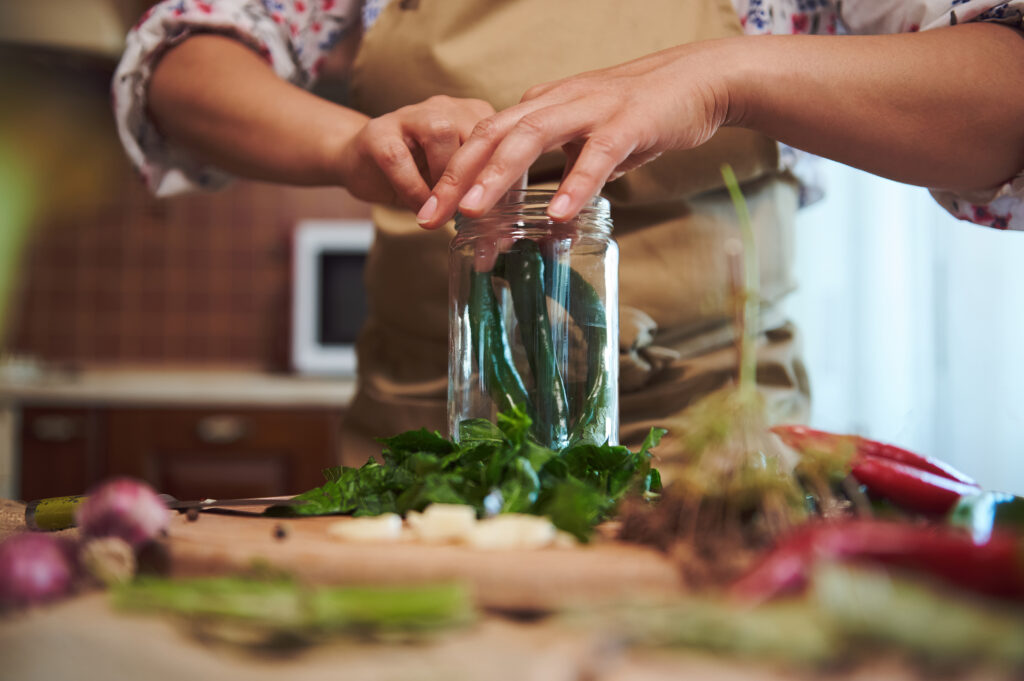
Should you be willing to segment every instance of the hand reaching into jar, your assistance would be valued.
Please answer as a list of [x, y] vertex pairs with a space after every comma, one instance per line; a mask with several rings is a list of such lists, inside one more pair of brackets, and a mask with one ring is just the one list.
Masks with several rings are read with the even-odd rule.
[[543, 152], [562, 147], [568, 158], [567, 173], [548, 211], [555, 220], [569, 220], [610, 180], [659, 156], [664, 150], [694, 147], [706, 141], [725, 121], [725, 89], [703, 74], [712, 70], [698, 66], [715, 58], [713, 44], [696, 49], [691, 45], [669, 49], [622, 65], [582, 74], [529, 89], [519, 104], [480, 122], [462, 148], [457, 152], [417, 218], [428, 229], [443, 224], [458, 209], [472, 218], [486, 213]]
[[417, 215], [424, 228], [437, 228], [458, 210], [472, 218], [486, 213], [540, 154], [561, 147], [567, 156], [566, 173], [547, 211], [555, 221], [569, 221], [606, 182], [657, 157], [664, 151], [699, 146], [724, 125], [750, 128], [789, 145], [901, 182], [962, 192], [998, 187], [1024, 169], [1024, 129], [1017, 123], [1024, 114], [1024, 88], [1008, 87], [1007, 83], [1024, 83], [1024, 41], [1016, 28], [996, 23], [966, 23], [914, 33], [867, 36], [747, 36], [702, 42], [669, 49], [620, 65], [533, 87], [517, 105], [481, 121], [448, 166]]

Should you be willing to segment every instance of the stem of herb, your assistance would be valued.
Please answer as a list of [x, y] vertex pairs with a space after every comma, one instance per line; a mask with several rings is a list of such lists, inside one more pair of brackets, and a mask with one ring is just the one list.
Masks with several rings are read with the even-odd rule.
[[743, 307], [741, 326], [737, 331], [740, 337], [740, 352], [739, 387], [740, 393], [753, 393], [756, 389], [756, 371], [757, 367], [756, 342], [759, 326], [759, 270], [756, 241], [747, 205], [734, 172], [729, 164], [722, 164], [721, 172], [737, 215], [741, 240], [743, 247], [743, 287], [742, 291]]

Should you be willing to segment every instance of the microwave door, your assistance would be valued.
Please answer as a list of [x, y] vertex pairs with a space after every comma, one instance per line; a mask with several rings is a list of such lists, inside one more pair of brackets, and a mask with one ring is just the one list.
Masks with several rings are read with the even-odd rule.
[[367, 221], [316, 220], [301, 222], [296, 229], [293, 263], [293, 308], [292, 363], [295, 370], [303, 373], [333, 375], [354, 375], [356, 371], [355, 344], [368, 310], [364, 278], [366, 258], [373, 239], [373, 225]]

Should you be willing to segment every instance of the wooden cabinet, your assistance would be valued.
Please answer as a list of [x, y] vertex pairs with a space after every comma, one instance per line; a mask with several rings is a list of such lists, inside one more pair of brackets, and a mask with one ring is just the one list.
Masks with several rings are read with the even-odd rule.
[[322, 469], [335, 464], [342, 411], [332, 408], [275, 408], [167, 407], [124, 408], [118, 407], [83, 408], [65, 407], [50, 409], [38, 406], [23, 409], [19, 434], [21, 499], [85, 492], [94, 483], [109, 476], [126, 475], [146, 480], [158, 490], [181, 499], [224, 498], [285, 495], [300, 492], [323, 483]]
[[101, 446], [104, 438], [102, 415], [97, 409], [87, 408], [38, 406], [22, 409], [19, 425], [18, 444], [20, 455], [20, 497], [25, 500], [51, 496], [78, 494], [105, 475], [105, 463]]
[[171, 410], [149, 409], [113, 409], [108, 414], [109, 449], [108, 458], [112, 472], [135, 476], [149, 481], [159, 490], [181, 499], [273, 496], [297, 493], [323, 483], [322, 469], [335, 463], [340, 414], [332, 411], [299, 411], [264, 409], [185, 409]]

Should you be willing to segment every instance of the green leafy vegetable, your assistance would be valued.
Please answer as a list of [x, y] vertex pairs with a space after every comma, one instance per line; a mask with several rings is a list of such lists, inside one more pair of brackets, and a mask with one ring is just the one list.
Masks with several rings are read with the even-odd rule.
[[660, 477], [651, 466], [651, 451], [666, 431], [653, 428], [639, 451], [633, 452], [626, 447], [585, 443], [571, 446], [557, 452], [540, 445], [531, 437], [531, 421], [524, 411], [517, 407], [499, 415], [497, 425], [480, 419], [462, 422], [457, 443], [422, 429], [383, 439], [383, 465], [372, 460], [359, 468], [342, 467], [325, 470], [326, 484], [296, 497], [307, 502], [301, 506], [272, 508], [272, 514], [321, 515], [328, 514], [375, 515], [387, 512], [403, 514], [422, 510], [432, 502], [472, 505], [480, 516], [503, 512], [526, 513], [549, 516], [555, 526], [586, 542], [594, 525], [609, 517], [626, 494], [650, 496], [661, 491]]

